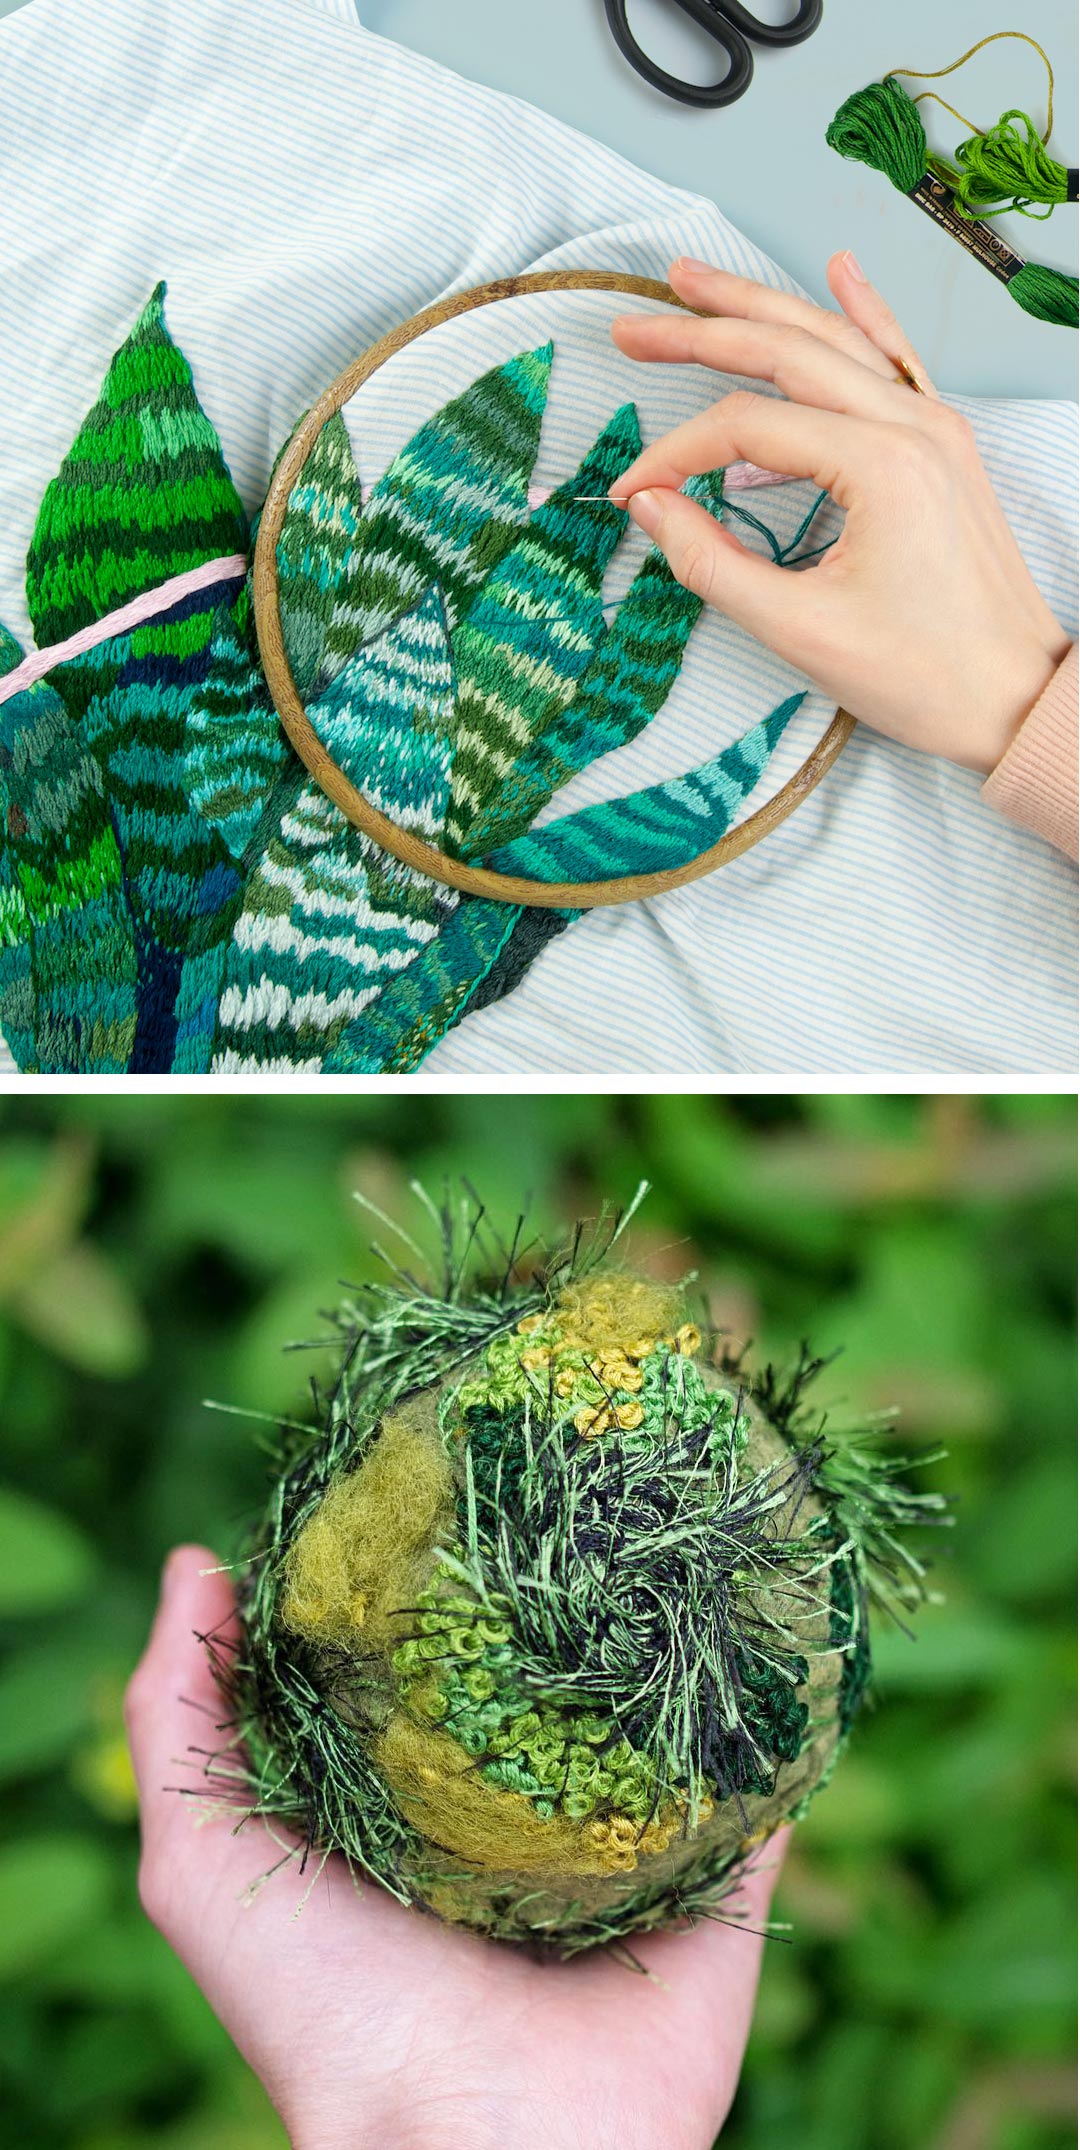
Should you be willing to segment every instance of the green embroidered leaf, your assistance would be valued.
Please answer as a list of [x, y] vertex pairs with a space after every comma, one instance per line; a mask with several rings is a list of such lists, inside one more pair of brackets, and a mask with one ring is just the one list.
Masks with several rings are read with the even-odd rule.
[[615, 414], [576, 472], [534, 515], [527, 529], [486, 580], [452, 639], [458, 683], [457, 730], [447, 844], [472, 850], [472, 821], [498, 793], [525, 748], [573, 699], [574, 687], [604, 633], [602, 593], [604, 571], [627, 522], [626, 511], [605, 498], [610, 485], [641, 449], [635, 406], [627, 404]]
[[362, 642], [372, 638], [435, 583], [441, 587], [452, 629], [475, 591], [527, 520], [529, 481], [538, 450], [553, 353], [550, 343], [493, 369], [435, 414], [399, 453], [366, 502], [356, 544], [343, 575], [326, 639], [324, 665], [326, 677], [341, 669]]
[[450, 733], [454, 717], [454, 676], [445, 611], [440, 592], [433, 587], [413, 610], [398, 618], [381, 637], [362, 646], [308, 712], [312, 725], [340, 768], [374, 805], [404, 826], [430, 837], [439, 833], [445, 816], [450, 780]]
[[[121, 862], [97, 763], [72, 730], [60, 699], [44, 680], [0, 704], [0, 1023], [17, 1064], [26, 1072], [116, 1073], [126, 1069], [134, 1041], [136, 1017], [136, 967], [132, 922], [122, 883]], [[0, 674], [10, 671], [21, 656], [17, 644], [0, 628]]]
[[289, 753], [262, 671], [233, 615], [222, 610], [210, 645], [206, 675], [189, 708], [185, 731], [183, 782], [194, 807], [217, 829], [231, 855], [239, 860], [256, 837], [271, 789]]
[[588, 880], [673, 869], [689, 862], [723, 835], [741, 804], [757, 784], [773, 751], [806, 695], [802, 691], [792, 696], [708, 763], [686, 775], [611, 802], [587, 808], [520, 837], [496, 853], [492, 862], [500, 871], [521, 873], [543, 881]]
[[464, 898], [457, 905], [441, 932], [403, 973], [386, 984], [342, 1034], [324, 1063], [327, 1072], [365, 1072], [404, 1073], [414, 1069], [464, 1011], [512, 932], [520, 914], [515, 907], [476, 898]]
[[[678, 584], [662, 553], [651, 548], [567, 705], [553, 711], [540, 735], [523, 751], [499, 789], [468, 828], [469, 856], [482, 856], [524, 832], [548, 799], [580, 769], [633, 739], [660, 709], [679, 674], [687, 642], [702, 610], [702, 601]], [[720, 519], [723, 503], [723, 471], [688, 480], [684, 491]]]
[[[198, 592], [138, 628], [101, 645], [77, 665], [60, 665], [50, 677], [79, 715], [79, 738], [98, 760], [121, 855], [134, 928], [138, 971], [138, 1021], [130, 1072], [206, 1072], [221, 970], [242, 881], [219, 833], [194, 807], [185, 786], [189, 715], [213, 684], [216, 612], [208, 612], [208, 594]], [[221, 589], [212, 594], [220, 608]]]
[[435, 936], [452, 902], [430, 883], [384, 855], [340, 813], [299, 764], [290, 763], [279, 781], [273, 806], [277, 827], [248, 879], [225, 967], [212, 1060], [214, 1072], [313, 1070], [331, 1066], [338, 1038], [394, 973], [412, 963], [421, 947]]
[[322, 429], [289, 500], [277, 549], [279, 606], [284, 644], [298, 692], [305, 703], [323, 684], [324, 647], [341, 582], [351, 562], [362, 513], [361, 489], [349, 436], [340, 412], [335, 413]]
[[[607, 805], [587, 809], [502, 848], [491, 862], [501, 870], [542, 880], [593, 879], [679, 867], [718, 840], [760, 778], [775, 747], [805, 696], [796, 694], [698, 771]], [[548, 942], [583, 914], [576, 910], [533, 910], [465, 897], [442, 935], [401, 978], [391, 982], [346, 1034], [333, 1065], [358, 1071], [404, 1073], [415, 1069], [456, 1021], [512, 991]]]
[[222, 456], [217, 434], [198, 404], [188, 363], [170, 338], [163, 319], [164, 284], [159, 284], [131, 333], [112, 360], [98, 400], [85, 419], [74, 444], [44, 496], [27, 561], [27, 602], [39, 648], [58, 642], [168, 578], [205, 561], [247, 549], [247, 520]]

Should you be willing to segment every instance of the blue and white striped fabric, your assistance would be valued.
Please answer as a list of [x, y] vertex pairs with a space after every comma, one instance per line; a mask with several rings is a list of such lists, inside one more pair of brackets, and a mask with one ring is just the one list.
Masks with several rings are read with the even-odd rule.
[[[675, 253], [700, 255], [784, 289], [796, 287], [711, 204], [666, 185], [519, 102], [481, 89], [362, 30], [349, 0], [36, 0], [0, 25], [4, 120], [0, 138], [0, 620], [27, 644], [23, 565], [40, 499], [96, 392], [106, 362], [160, 276], [168, 282], [167, 312], [249, 511], [260, 506], [274, 455], [301, 412], [358, 351], [422, 306], [472, 284], [530, 270], [593, 266], [661, 277]], [[467, 1019], [424, 1064], [429, 1074], [649, 1076], [954, 1074], [1068, 1076], [1075, 1064], [1075, 877], [1062, 859], [982, 806], [977, 778], [858, 731], [828, 779], [776, 834], [706, 882], [646, 904], [593, 913], [553, 942], [510, 998]], [[538, 479], [558, 480], [590, 424], [632, 393], [648, 438], [715, 397], [715, 377], [628, 368], [607, 342], [608, 302], [562, 298], [488, 309], [423, 338], [357, 396], [347, 415], [363, 478], [376, 477], [413, 420], [539, 327], [556, 337], [557, 366]], [[799, 685], [788, 668], [717, 619], [695, 632], [679, 687], [642, 740], [575, 779], [545, 819], [703, 764]], [[1075, 421], [1069, 405], [962, 402], [1031, 569], [1061, 620], [1075, 633]], [[801, 761], [831, 712], [809, 695], [751, 809]], [[806, 503], [802, 487], [750, 500], [785, 532]]]

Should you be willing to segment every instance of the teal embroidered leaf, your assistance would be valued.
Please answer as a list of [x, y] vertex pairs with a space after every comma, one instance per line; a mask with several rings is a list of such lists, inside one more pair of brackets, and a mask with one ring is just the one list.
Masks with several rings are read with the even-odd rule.
[[398, 618], [379, 638], [362, 646], [308, 712], [312, 725], [340, 768], [372, 804], [405, 827], [432, 838], [442, 829], [450, 783], [450, 733], [454, 718], [454, 676], [445, 611], [440, 592], [433, 587], [413, 610]]
[[542, 881], [592, 880], [672, 869], [688, 863], [723, 836], [739, 808], [756, 785], [785, 730], [806, 697], [804, 691], [793, 695], [712, 760], [685, 776], [656, 785], [610, 803], [589, 807], [524, 835], [496, 853], [492, 862], [500, 871], [520, 873]]
[[39, 649], [54, 644], [171, 577], [210, 559], [246, 550], [247, 520], [223, 459], [218, 437], [195, 396], [190, 367], [164, 327], [162, 282], [111, 363], [98, 400], [84, 420], [74, 444], [44, 496], [27, 560], [27, 603]]
[[[120, 848], [134, 926], [138, 971], [138, 1024], [130, 1072], [171, 1069], [187, 1073], [206, 1072], [217, 999], [215, 964], [220, 968], [242, 882], [218, 831], [193, 806], [186, 787], [189, 715], [213, 681], [214, 616], [207, 613], [207, 595], [200, 593], [90, 653], [99, 663], [100, 690], [80, 709], [79, 737], [98, 759]], [[63, 665], [51, 676], [69, 698], [73, 666]], [[85, 677], [77, 684], [80, 703], [88, 685]]]
[[[525, 831], [553, 793], [594, 760], [632, 740], [659, 711], [679, 674], [687, 642], [702, 610], [702, 601], [680, 585], [660, 551], [651, 548], [567, 705], [552, 712], [541, 734], [522, 752], [495, 796], [469, 826], [469, 856], [481, 857]], [[688, 480], [684, 491], [720, 519], [723, 505], [723, 471]]]
[[442, 929], [409, 967], [371, 996], [362, 1013], [342, 1033], [324, 1062], [327, 1072], [407, 1073], [415, 1068], [465, 1010], [512, 932], [520, 914], [516, 908], [478, 898], [464, 898], [458, 903]]
[[282, 635], [298, 693], [305, 702], [322, 687], [325, 643], [340, 585], [352, 559], [362, 513], [361, 487], [347, 430], [340, 412], [335, 413], [321, 430], [299, 480], [290, 495], [277, 548], [278, 589]]
[[347, 662], [360, 642], [370, 640], [436, 582], [442, 590], [451, 627], [527, 519], [529, 481], [538, 450], [553, 354], [550, 343], [491, 370], [438, 412], [408, 442], [375, 487], [364, 509], [356, 544], [342, 578], [325, 645], [324, 672], [329, 677]]
[[528, 744], [572, 701], [575, 685], [605, 631], [602, 597], [604, 571], [627, 522], [626, 512], [606, 498], [609, 486], [641, 449], [635, 406], [627, 404], [614, 415], [577, 470], [533, 516], [525, 532], [486, 580], [452, 639], [458, 683], [457, 731], [447, 845], [467, 848], [474, 856], [471, 823], [499, 791]]
[[[117, 1073], [127, 1068], [136, 1026], [136, 965], [132, 922], [122, 884], [121, 862], [97, 763], [72, 730], [60, 699], [44, 680], [0, 704], [0, 1024], [17, 1064], [26, 1072]], [[21, 655], [13, 639], [0, 628], [0, 675], [11, 670]]]
[[218, 831], [232, 857], [240, 860], [257, 834], [270, 791], [289, 753], [262, 671], [232, 613], [221, 610], [209, 648], [207, 673], [189, 708], [185, 730], [183, 782], [193, 805]]
[[[701, 769], [608, 805], [586, 809], [502, 848], [491, 861], [499, 870], [545, 881], [603, 879], [624, 874], [678, 868], [720, 839], [758, 780], [805, 695], [793, 696]], [[403, 977], [386, 988], [344, 1040], [353, 1056], [334, 1064], [359, 1070], [404, 1073], [416, 1068], [448, 1029], [466, 1014], [511, 992], [549, 941], [582, 915], [578, 910], [521, 909], [476, 898], [463, 898], [447, 930]]]
[[454, 899], [380, 851], [345, 818], [298, 763], [290, 762], [278, 783], [270, 812], [276, 827], [248, 878], [225, 965], [213, 1051], [215, 1073], [329, 1067], [338, 1038], [391, 976], [408, 965], [438, 932]]

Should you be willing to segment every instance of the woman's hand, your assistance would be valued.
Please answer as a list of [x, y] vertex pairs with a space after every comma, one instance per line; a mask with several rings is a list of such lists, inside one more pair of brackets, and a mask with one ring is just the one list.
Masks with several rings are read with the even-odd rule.
[[[611, 490], [666, 555], [679, 581], [771, 647], [853, 715], [891, 737], [985, 773], [996, 765], [1070, 646], [1030, 575], [981, 463], [968, 422], [941, 402], [892, 314], [848, 253], [833, 257], [827, 274], [841, 314], [704, 265], [680, 260], [669, 273], [673, 289], [690, 305], [717, 318], [667, 314], [622, 316], [611, 329], [620, 350], [641, 361], [701, 365], [775, 384], [785, 401], [740, 389], [647, 449]], [[742, 459], [805, 479], [826, 489], [847, 514], [843, 535], [814, 567], [795, 574], [755, 556], [678, 490], [688, 477]], [[898, 374], [900, 361], [924, 391], [919, 394]]]
[[[289, 1844], [256, 1820], [236, 1829], [235, 1810], [200, 1816], [200, 1798], [216, 1788], [203, 1777], [205, 1755], [225, 1747], [230, 1734], [199, 1636], [227, 1637], [236, 1624], [233, 1592], [206, 1550], [189, 1546], [170, 1556], [151, 1642], [128, 1690], [128, 1725], [140, 1793], [143, 1845], [140, 1885], [146, 1910], [189, 1969], [282, 2114], [296, 2150], [534, 2150], [708, 2150], [731, 2104], [750, 2022], [762, 1944], [753, 1932], [711, 1922], [693, 1933], [654, 1936], [633, 1944], [648, 1979], [597, 1951], [567, 1964], [541, 1963], [404, 1909], [373, 1883], [357, 1887], [338, 1858], [301, 1875], [293, 1859], [247, 1902], [244, 1893], [283, 1858]], [[762, 1926], [780, 1853], [776, 1838], [746, 1882], [743, 1901], [750, 1929]]]

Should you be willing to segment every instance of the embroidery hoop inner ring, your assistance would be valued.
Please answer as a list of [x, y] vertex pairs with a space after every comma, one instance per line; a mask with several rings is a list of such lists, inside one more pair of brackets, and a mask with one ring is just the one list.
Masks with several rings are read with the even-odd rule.
[[690, 310], [664, 282], [608, 272], [583, 270], [540, 273], [494, 281], [451, 296], [416, 314], [375, 343], [334, 380], [301, 421], [286, 448], [269, 489], [259, 525], [252, 582], [256, 630], [264, 672], [277, 714], [296, 752], [323, 791], [353, 824], [391, 855], [428, 878], [461, 891], [516, 906], [584, 910], [650, 898], [695, 881], [751, 849], [790, 816], [828, 772], [851, 736], [856, 720], [840, 708], [806, 761], [768, 802], [691, 861], [676, 868], [585, 882], [549, 882], [508, 875], [460, 861], [402, 828], [373, 805], [336, 764], [308, 718], [289, 664], [282, 631], [277, 576], [277, 550], [290, 496], [324, 425], [387, 360], [432, 328], [478, 307], [537, 292], [587, 290], [625, 293]]

